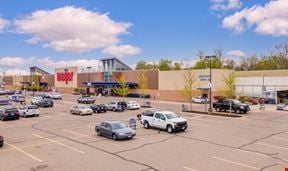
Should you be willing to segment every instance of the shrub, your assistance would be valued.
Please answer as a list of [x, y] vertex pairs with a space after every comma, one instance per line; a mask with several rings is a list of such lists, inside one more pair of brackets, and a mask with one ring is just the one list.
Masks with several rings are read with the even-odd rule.
[[213, 98], [218, 101], [220, 100], [224, 100], [226, 98], [223, 96], [214, 96]]
[[249, 96], [239, 96], [239, 101], [243, 102], [247, 102], [250, 98]]

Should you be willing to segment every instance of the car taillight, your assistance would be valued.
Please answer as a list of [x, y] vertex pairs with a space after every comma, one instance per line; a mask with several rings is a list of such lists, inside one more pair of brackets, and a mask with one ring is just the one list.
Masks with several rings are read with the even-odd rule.
[[16, 115], [20, 115], [19, 111], [18, 113], [17, 111]]
[[5, 116], [6, 116], [10, 115], [7, 113], [2, 114]]

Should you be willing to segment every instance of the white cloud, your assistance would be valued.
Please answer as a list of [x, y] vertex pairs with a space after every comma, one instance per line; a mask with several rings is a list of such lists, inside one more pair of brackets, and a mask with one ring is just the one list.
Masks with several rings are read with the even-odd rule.
[[240, 33], [249, 28], [255, 26], [255, 32], [262, 34], [276, 36], [288, 36], [288, 0], [279, 0], [275, 1], [271, 1], [263, 6], [256, 5], [250, 8], [246, 8], [241, 11], [237, 12], [234, 14], [224, 18], [222, 25], [225, 28], [230, 29], [237, 33]]
[[8, 24], [8, 21], [1, 18], [0, 19], [0, 31], [1, 33]]
[[19, 57], [2, 57], [4, 58], [0, 58], [0, 67], [7, 68], [12, 68], [16, 67], [25, 63], [25, 60], [23, 58]]
[[242, 57], [247, 55], [242, 51], [238, 50], [237, 50], [231, 50], [227, 52], [227, 55], [231, 56]]
[[131, 25], [130, 23], [118, 22], [114, 21], [106, 14], [100, 14], [94, 11], [89, 11], [82, 8], [78, 8], [69, 6], [51, 10], [39, 10], [21, 19], [15, 20], [14, 23], [16, 25], [18, 33], [31, 34], [32, 36], [27, 42], [35, 44], [42, 43], [44, 47], [49, 47], [61, 52], [76, 53], [86, 52], [95, 49], [110, 47], [119, 43], [119, 35], [128, 34], [127, 30]]
[[142, 51], [141, 50], [140, 48], [129, 45], [120, 45], [118, 46], [115, 45], [108, 47], [103, 50], [102, 53], [107, 54], [108, 54], [112, 55], [116, 57], [131, 56], [138, 54]]
[[212, 4], [213, 3], [211, 7], [209, 7], [213, 10], [218, 11], [224, 11], [233, 10], [241, 8], [242, 4], [240, 0], [211, 0]]

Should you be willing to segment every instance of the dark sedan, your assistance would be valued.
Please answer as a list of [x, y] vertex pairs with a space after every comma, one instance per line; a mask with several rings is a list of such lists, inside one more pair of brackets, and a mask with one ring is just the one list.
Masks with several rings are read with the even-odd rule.
[[9, 119], [19, 119], [20, 115], [20, 114], [17, 108], [13, 107], [8, 107], [10, 106], [2, 108], [0, 110], [0, 119], [3, 121]]
[[54, 103], [52, 99], [45, 98], [45, 99], [40, 100], [37, 104], [37, 106], [42, 107], [53, 107]]
[[0, 147], [2, 147], [4, 143], [4, 139], [3, 136], [0, 135]]
[[106, 121], [108, 122], [103, 122], [99, 124], [96, 125], [95, 130], [97, 132], [98, 136], [104, 136], [110, 138], [111, 138], [116, 141], [116, 140], [121, 139], [131, 139], [136, 135], [135, 132], [135, 131], [128, 127], [123, 123], [119, 121]]
[[104, 114], [107, 110], [107, 108], [105, 104], [95, 104], [89, 107], [93, 110], [93, 113], [99, 113], [104, 112]]
[[91, 104], [93, 104], [95, 102], [95, 98], [92, 97], [88, 95], [86, 96], [87, 95], [79, 97], [77, 101], [79, 102], [77, 103]]

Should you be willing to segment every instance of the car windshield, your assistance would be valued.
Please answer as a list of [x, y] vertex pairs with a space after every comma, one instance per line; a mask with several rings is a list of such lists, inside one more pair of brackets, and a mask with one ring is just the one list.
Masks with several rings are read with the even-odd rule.
[[89, 107], [83, 106], [78, 106], [79, 109], [87, 109]]
[[116, 123], [112, 123], [111, 125], [113, 130], [122, 129], [127, 127], [124, 123], [118, 122]]
[[167, 119], [179, 118], [178, 117], [175, 113], [174, 113], [166, 113], [165, 115]]
[[11, 108], [13, 109], [7, 109], [6, 112], [9, 113], [14, 112], [12, 113], [17, 112], [19, 111], [15, 108]]
[[234, 100], [233, 101], [235, 104], [239, 104], [242, 103], [238, 100]]

